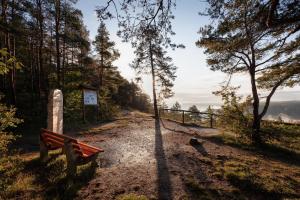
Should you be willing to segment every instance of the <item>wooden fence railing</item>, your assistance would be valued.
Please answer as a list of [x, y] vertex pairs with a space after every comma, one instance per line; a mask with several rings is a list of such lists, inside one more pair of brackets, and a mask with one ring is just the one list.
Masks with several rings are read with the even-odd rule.
[[[222, 116], [220, 114], [205, 112], [195, 112], [187, 110], [183, 110], [165, 109], [159, 109], [160, 116], [162, 116], [163, 113], [164, 115], [164, 111], [166, 111], [174, 117], [176, 114], [177, 113], [181, 113], [180, 121], [184, 124], [186, 123], [186, 121], [187, 113], [199, 115], [201, 119], [205, 119], [209, 121], [208, 126], [211, 128], [215, 127], [214, 126], [214, 122], [216, 122], [217, 117], [218, 117]], [[277, 121], [266, 120], [262, 120], [262, 122], [267, 122], [277, 124], [283, 124], [287, 125], [300, 126], [300, 124], [298, 123], [281, 122]], [[178, 115], [177, 116], [178, 118]]]
[[216, 118], [218, 115], [213, 113], [205, 112], [195, 112], [187, 110], [182, 110], [166, 109], [160, 109], [159, 111], [160, 115], [164, 114], [164, 111], [167, 111], [168, 113], [177, 112], [181, 113], [181, 120], [183, 124], [185, 124], [185, 120], [186, 116], [187, 113], [199, 115], [201, 119], [205, 119], [209, 120], [209, 124], [210, 128], [213, 128], [213, 123]]

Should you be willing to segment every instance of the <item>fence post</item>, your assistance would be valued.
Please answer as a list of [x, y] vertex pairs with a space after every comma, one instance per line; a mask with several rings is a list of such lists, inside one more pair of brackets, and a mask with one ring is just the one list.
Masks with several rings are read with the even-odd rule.
[[214, 115], [210, 114], [210, 128], [213, 128], [213, 116]]
[[185, 123], [184, 118], [184, 111], [182, 111], [182, 123], [184, 124]]

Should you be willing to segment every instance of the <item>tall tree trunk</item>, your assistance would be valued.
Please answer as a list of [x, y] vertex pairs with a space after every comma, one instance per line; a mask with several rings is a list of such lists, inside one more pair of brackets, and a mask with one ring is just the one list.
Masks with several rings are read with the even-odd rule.
[[56, 55], [57, 79], [57, 87], [60, 88], [61, 88], [61, 73], [60, 56], [60, 39], [59, 41], [60, 35], [59, 36], [60, 27], [60, 11], [61, 7], [60, 4], [60, 0], [55, 0], [55, 33], [56, 51]]
[[[65, 68], [66, 52], [66, 42], [67, 26], [67, 16], [66, 11], [64, 8], [63, 20], [64, 26], [63, 43], [62, 52], [63, 50], [62, 55], [62, 90], [64, 90], [65, 80]], [[66, 5], [66, 0], [64, 1], [64, 5]]]
[[49, 49], [49, 62], [50, 66], [52, 66], [52, 62], [53, 58], [52, 59], [53, 54], [54, 54], [52, 50], [54, 45], [53, 42], [53, 38], [52, 40], [53, 36], [53, 28], [51, 24], [50, 27], [50, 38], [49, 38], [50, 40], [49, 44], [50, 42]]
[[29, 44], [28, 48], [28, 52], [30, 52], [29, 57], [30, 61], [30, 65], [31, 79], [31, 110], [33, 110], [34, 106], [34, 100], [35, 102], [34, 95], [34, 76], [33, 61], [33, 44], [32, 46], [31, 42], [27, 43]]
[[99, 82], [99, 88], [101, 89], [103, 87], [103, 83], [104, 69], [105, 66], [104, 65], [104, 40], [103, 35], [101, 35], [100, 44], [101, 44], [100, 57], [100, 70], [98, 70]]
[[[65, 35], [66, 33], [64, 29], [63, 43], [62, 52], [63, 50], [62, 55], [62, 88], [64, 88], [65, 76], [65, 68], [66, 52], [66, 40]], [[66, 27], [66, 22], [65, 25]]]
[[103, 83], [104, 69], [104, 62], [103, 55], [101, 55], [101, 65], [99, 77], [100, 87], [103, 87]]
[[39, 34], [39, 47], [38, 51], [39, 57], [39, 84], [39, 96], [41, 99], [41, 92], [43, 89], [45, 93], [45, 84], [44, 75], [43, 58], [43, 54], [44, 36], [43, 22], [44, 23], [43, 13], [41, 0], [37, 0], [36, 3], [37, 3], [38, 11], [38, 16]]
[[[16, 88], [16, 70], [15, 63], [13, 63], [13, 67], [11, 71], [11, 84], [12, 100], [13, 100], [12, 102], [15, 106], [17, 103]], [[15, 37], [13, 37], [13, 44], [12, 55], [15, 56], [16, 56], [15, 47]]]
[[[16, 70], [15, 67], [15, 63], [13, 63], [13, 66], [9, 73], [10, 78], [11, 96], [11, 103], [15, 105], [16, 105], [16, 89], [15, 74]], [[15, 36], [11, 36], [8, 30], [7, 33], [7, 47], [9, 54], [15, 56]], [[11, 23], [15, 22], [14, 21], [15, 9], [14, 10], [15, 5], [15, 1], [14, 0], [12, 1], [11, 16]], [[12, 48], [11, 45], [11, 39], [12, 41]]]
[[258, 144], [262, 143], [261, 142], [260, 131], [260, 127], [261, 119], [259, 113], [259, 98], [256, 84], [255, 77], [255, 68], [253, 67], [254, 68], [250, 70], [250, 74], [252, 91], [253, 101], [253, 115], [252, 132], [252, 141]]
[[[1, 16], [3, 23], [7, 24], [7, 20], [6, 18], [7, 12], [6, 14], [7, 10], [7, 0], [1, 0], [1, 7], [2, 9]], [[7, 48], [7, 42], [8, 30], [6, 29], [4, 30], [0, 30], [3, 32], [4, 36], [3, 47]], [[3, 75], [2, 78], [3, 78], [2, 82], [2, 86], [3, 90], [6, 90], [6, 82], [7, 78], [6, 75]], [[2, 46], [1, 47], [2, 49]]]
[[155, 77], [156, 79], [155, 70], [153, 57], [152, 46], [151, 40], [149, 43], [150, 62], [151, 64], [152, 81], [153, 97], [153, 103], [154, 107], [155, 119], [159, 119], [159, 115], [158, 110], [156, 94], [156, 84]]

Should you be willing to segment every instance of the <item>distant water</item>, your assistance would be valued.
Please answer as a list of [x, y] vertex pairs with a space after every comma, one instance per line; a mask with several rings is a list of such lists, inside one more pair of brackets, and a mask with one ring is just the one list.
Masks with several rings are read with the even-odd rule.
[[210, 105], [212, 109], [219, 109], [221, 106], [221, 104], [217, 104], [201, 103], [184, 103], [180, 106], [182, 106], [182, 109], [187, 110], [192, 106], [195, 105], [197, 106], [198, 110], [202, 111], [206, 111]]
[[300, 101], [281, 101], [279, 102], [273, 102], [271, 103], [267, 113], [264, 118], [270, 120], [281, 120], [285, 122], [298, 123], [300, 123]]
[[[296, 123], [300, 123], [300, 101], [278, 101], [276, 102], [271, 102], [267, 113], [264, 118], [264, 119], [269, 120], [281, 120], [285, 122]], [[202, 111], [206, 111], [209, 106], [213, 109], [219, 109], [221, 106], [221, 104], [197, 103], [185, 103], [181, 104], [182, 109], [188, 110], [191, 106], [196, 105], [199, 110]], [[263, 106], [262, 104], [261, 107]]]

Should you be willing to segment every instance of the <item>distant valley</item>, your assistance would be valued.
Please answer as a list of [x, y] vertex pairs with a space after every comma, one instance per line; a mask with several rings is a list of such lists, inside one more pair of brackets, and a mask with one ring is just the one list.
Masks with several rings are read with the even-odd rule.
[[265, 117], [265, 119], [272, 120], [278, 120], [280, 119], [286, 122], [300, 122], [300, 101], [280, 101], [276, 102], [271, 102], [270, 106], [267, 113]]
[[[296, 123], [300, 123], [300, 101], [275, 101], [270, 103], [270, 105], [267, 113], [264, 118], [264, 119], [269, 120], [282, 120], [286, 122]], [[182, 105], [183, 109], [188, 109], [191, 105], [196, 105], [200, 111], [205, 111], [209, 105], [208, 103], [203, 103], [199, 104], [195, 103], [196, 104], [187, 103], [189, 104], [184, 104]], [[221, 105], [219, 104], [215, 104], [210, 106], [214, 107], [213, 108], [217, 109], [221, 107]], [[262, 109], [263, 104], [260, 108]]]

